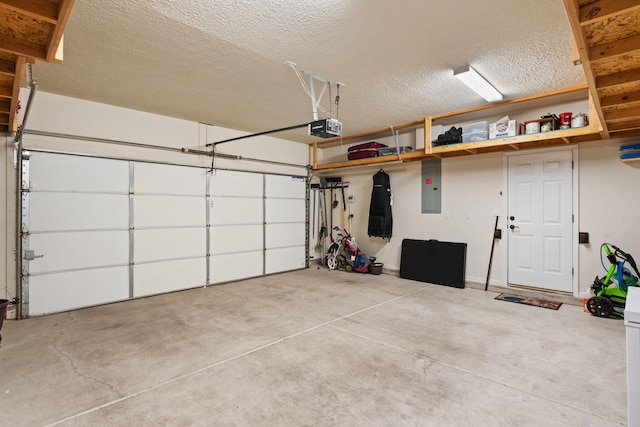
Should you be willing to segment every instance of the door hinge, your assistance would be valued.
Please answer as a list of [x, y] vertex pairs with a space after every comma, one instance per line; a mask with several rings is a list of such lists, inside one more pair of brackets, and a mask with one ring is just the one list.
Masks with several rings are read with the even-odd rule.
[[573, 278], [574, 275], [574, 267], [572, 267], [571, 274]]
[[573, 224], [575, 220], [575, 216], [573, 213], [572, 215], [572, 222]]

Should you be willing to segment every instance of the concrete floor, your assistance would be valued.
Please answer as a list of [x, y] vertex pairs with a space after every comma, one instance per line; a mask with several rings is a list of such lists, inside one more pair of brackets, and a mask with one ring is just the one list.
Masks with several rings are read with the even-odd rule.
[[622, 321], [596, 318], [584, 313], [581, 306], [563, 304], [558, 311], [494, 300], [497, 293], [468, 288], [463, 290], [405, 280], [389, 275], [368, 275], [312, 269], [19, 321], [6, 321], [2, 330], [3, 342], [0, 352], [0, 412], [3, 425], [20, 426], [56, 425], [73, 426], [103, 425], [304, 426], [614, 426], [626, 423], [625, 331]]

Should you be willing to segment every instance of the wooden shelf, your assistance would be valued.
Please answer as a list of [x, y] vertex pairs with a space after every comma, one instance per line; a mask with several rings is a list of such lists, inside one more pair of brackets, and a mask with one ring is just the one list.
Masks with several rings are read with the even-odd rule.
[[[478, 112], [484, 112], [485, 116], [493, 112], [502, 110], [519, 103], [539, 102], [544, 99], [553, 104], [553, 99], [586, 90], [585, 86], [560, 91], [469, 109], [425, 118], [409, 123], [354, 135], [317, 142], [313, 144], [313, 170], [323, 170], [372, 165], [381, 165], [402, 162], [417, 161], [440, 158], [517, 150], [570, 144], [603, 139], [603, 128], [594, 109], [594, 105], [589, 94], [589, 116], [591, 120], [589, 126], [561, 130], [464, 143], [460, 143], [434, 147], [431, 146], [431, 124], [436, 121], [446, 120], [456, 117], [478, 117]], [[317, 163], [319, 148], [340, 142], [384, 134], [392, 130], [405, 129], [413, 127], [424, 127], [425, 149], [398, 155], [392, 155], [347, 161], [324, 163]]]
[[552, 131], [547, 132], [494, 139], [467, 143], [446, 145], [447, 146], [432, 147], [431, 154], [441, 155], [445, 156], [448, 153], [462, 151], [468, 151], [472, 154], [494, 151], [504, 151], [510, 149], [516, 150], [521, 148], [530, 146], [553, 145], [571, 144], [578, 141], [575, 138], [588, 136], [594, 139], [600, 139], [599, 130], [587, 125], [586, 127]]

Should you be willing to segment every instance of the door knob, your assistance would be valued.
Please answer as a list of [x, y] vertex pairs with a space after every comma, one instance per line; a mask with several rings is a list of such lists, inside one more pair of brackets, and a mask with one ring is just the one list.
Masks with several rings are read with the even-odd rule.
[[510, 229], [513, 230], [517, 228], [519, 228], [519, 227], [512, 224], [512, 225], [509, 226]]
[[511, 221], [515, 220], [515, 217], [514, 216], [510, 216], [510, 220], [513, 220]]

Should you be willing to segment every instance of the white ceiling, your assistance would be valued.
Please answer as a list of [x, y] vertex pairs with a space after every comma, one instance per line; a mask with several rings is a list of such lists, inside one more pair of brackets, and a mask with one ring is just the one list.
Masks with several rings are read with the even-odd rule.
[[[124, 1], [76, 0], [65, 34], [63, 64], [35, 63], [34, 77], [44, 91], [252, 132], [258, 132], [312, 121], [311, 100], [304, 92], [293, 70], [283, 62], [294, 61], [298, 68], [346, 85], [341, 88], [339, 115], [345, 135], [410, 122], [422, 117], [480, 105], [485, 101], [453, 77], [452, 69], [469, 63], [509, 99], [585, 84], [583, 69], [571, 63], [571, 32], [561, 0], [488, 0], [480, 1], [458, 0], [251, 0], [130, 0]], [[281, 138], [310, 140], [300, 130], [273, 135]], [[328, 110], [328, 98], [325, 94], [323, 105]]]

